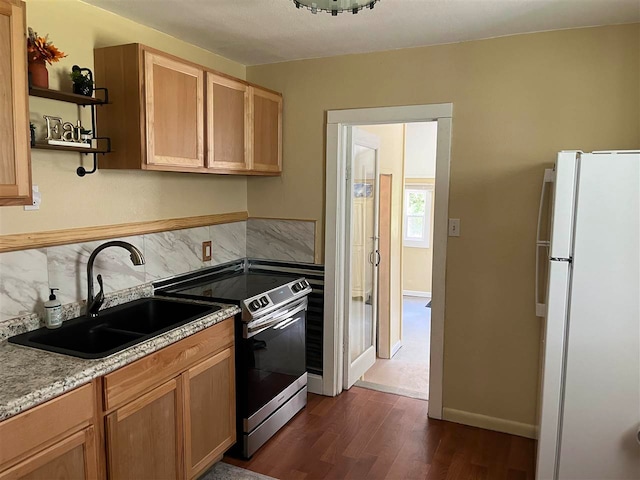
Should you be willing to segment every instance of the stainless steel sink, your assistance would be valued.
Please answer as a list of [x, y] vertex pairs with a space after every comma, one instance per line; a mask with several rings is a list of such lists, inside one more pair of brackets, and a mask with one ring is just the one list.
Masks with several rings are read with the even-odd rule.
[[177, 300], [163, 299], [152, 297], [137, 300], [101, 311], [97, 317], [91, 318], [84, 316], [66, 321], [60, 329], [50, 330], [44, 328], [9, 338], [10, 343], [27, 346], [87, 359], [102, 358], [149, 339], [221, 309], [221, 307], [213, 305], [196, 304]]

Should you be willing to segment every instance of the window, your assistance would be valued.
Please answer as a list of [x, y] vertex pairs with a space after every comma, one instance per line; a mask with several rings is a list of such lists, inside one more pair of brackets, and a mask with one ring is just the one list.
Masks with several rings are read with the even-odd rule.
[[413, 247], [426, 248], [430, 248], [431, 226], [431, 216], [433, 192], [433, 185], [426, 185], [410, 184], [405, 186], [404, 198], [403, 241], [404, 246]]

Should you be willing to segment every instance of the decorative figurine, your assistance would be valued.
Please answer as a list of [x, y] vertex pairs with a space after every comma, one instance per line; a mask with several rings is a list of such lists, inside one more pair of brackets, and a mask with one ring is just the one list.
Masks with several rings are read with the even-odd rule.
[[73, 82], [73, 93], [80, 94], [86, 96], [91, 97], [93, 93], [94, 84], [93, 80], [92, 71], [88, 68], [82, 68], [77, 65], [73, 65], [72, 70], [70, 76]]
[[90, 135], [87, 137], [91, 132], [83, 128], [79, 119], [76, 126], [69, 122], [63, 122], [61, 118], [52, 116], [44, 115], [47, 128], [47, 134], [46, 139], [48, 144], [52, 145], [67, 146], [73, 146], [87, 148], [91, 148], [91, 139]]

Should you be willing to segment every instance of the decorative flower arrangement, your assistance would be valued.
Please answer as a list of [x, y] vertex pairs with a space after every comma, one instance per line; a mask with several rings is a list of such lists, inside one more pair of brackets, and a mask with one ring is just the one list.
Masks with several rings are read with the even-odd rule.
[[49, 39], [47, 34], [45, 37], [39, 37], [37, 33], [30, 26], [28, 30], [27, 49], [29, 62], [45, 61], [50, 65], [67, 56], [66, 54], [53, 45], [53, 44]]

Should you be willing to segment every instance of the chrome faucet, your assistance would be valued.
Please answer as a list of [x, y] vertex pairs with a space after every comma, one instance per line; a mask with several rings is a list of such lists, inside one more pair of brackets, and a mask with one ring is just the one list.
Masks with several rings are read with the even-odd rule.
[[87, 317], [98, 317], [98, 312], [104, 301], [103, 281], [100, 274], [97, 275], [97, 280], [100, 286], [98, 294], [94, 297], [93, 276], [93, 265], [96, 257], [100, 252], [106, 248], [114, 246], [123, 248], [130, 252], [130, 257], [133, 265], [141, 265], [145, 263], [144, 257], [138, 248], [128, 242], [120, 241], [109, 241], [97, 247], [91, 254], [87, 263], [87, 291], [88, 295], [87, 302]]

